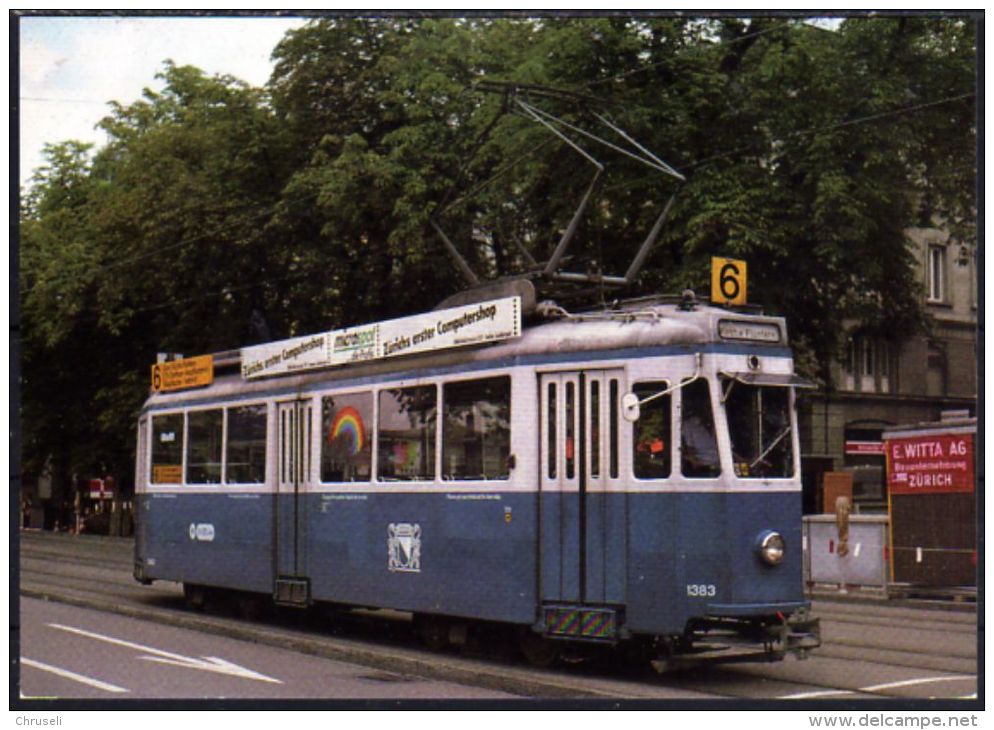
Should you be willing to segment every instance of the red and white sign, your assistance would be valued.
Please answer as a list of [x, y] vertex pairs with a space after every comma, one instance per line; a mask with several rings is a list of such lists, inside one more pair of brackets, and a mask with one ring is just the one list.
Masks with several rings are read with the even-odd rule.
[[972, 434], [937, 434], [888, 440], [886, 445], [888, 457], [888, 487], [891, 494], [925, 494], [974, 492], [974, 459]]
[[876, 455], [883, 456], [885, 452], [883, 441], [867, 441], [847, 440], [845, 443], [845, 454], [850, 455]]
[[89, 495], [91, 499], [101, 500], [110, 497], [110, 491], [106, 486], [104, 480], [98, 478], [89, 480]]

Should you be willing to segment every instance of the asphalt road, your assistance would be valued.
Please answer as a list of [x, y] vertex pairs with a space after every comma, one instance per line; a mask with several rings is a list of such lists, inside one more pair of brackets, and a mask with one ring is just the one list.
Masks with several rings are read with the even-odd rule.
[[[180, 586], [166, 582], [142, 587], [131, 578], [131, 540], [22, 532], [20, 545], [21, 631], [21, 693], [27, 697], [270, 698], [384, 700], [465, 699], [507, 701], [521, 699], [698, 701], [711, 706], [720, 699], [782, 700], [785, 709], [822, 701], [844, 702], [846, 708], [858, 707], [861, 701], [892, 698], [963, 700], [962, 708], [977, 707], [977, 616], [973, 606], [863, 600], [815, 600], [813, 613], [822, 619], [823, 645], [806, 661], [715, 666], [664, 676], [614, 660], [537, 671], [498, 647], [484, 645], [438, 654], [420, 648], [404, 615], [382, 614], [352, 618], [290, 611], [253, 622], [228, 616], [191, 612], [182, 606]], [[87, 684], [45, 668], [63, 669], [107, 685]], [[218, 657], [213, 669], [204, 657]]]
[[208, 699], [217, 698], [290, 699], [408, 700], [429, 697], [445, 700], [476, 699], [514, 699], [511, 694], [328, 659], [271, 646], [60, 603], [27, 598], [22, 601], [21, 696], [28, 698]]

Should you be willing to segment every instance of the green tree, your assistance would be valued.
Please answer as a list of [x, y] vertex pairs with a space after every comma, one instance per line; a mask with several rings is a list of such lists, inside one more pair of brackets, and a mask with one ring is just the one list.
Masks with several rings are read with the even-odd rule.
[[[114, 106], [102, 124], [110, 141], [97, 151], [73, 141], [53, 146], [22, 199], [20, 280], [23, 309], [25, 458], [35, 469], [53, 455], [64, 474], [98, 469], [102, 460], [129, 482], [134, 416], [146, 393], [148, 368], [159, 351], [199, 354], [424, 310], [463, 286], [430, 223], [436, 219], [480, 276], [491, 278], [523, 273], [550, 256], [595, 172], [592, 163], [533, 119], [520, 101], [619, 143], [595, 115], [611, 119], [687, 176], [684, 184], [574, 132], [575, 140], [605, 165], [563, 268], [621, 275], [672, 193], [677, 203], [632, 294], [708, 289], [710, 256], [736, 256], [749, 261], [751, 300], [785, 315], [805, 370], [826, 380], [852, 320], [898, 339], [925, 325], [905, 228], [940, 220], [964, 241], [975, 240], [976, 25], [962, 18], [850, 18], [829, 32], [786, 18], [553, 18], [532, 19], [388, 18], [319, 19], [287, 34], [274, 51], [274, 74], [264, 89], [167, 62], [160, 76], [162, 88], [127, 106]], [[536, 85], [571, 93], [536, 94]]]

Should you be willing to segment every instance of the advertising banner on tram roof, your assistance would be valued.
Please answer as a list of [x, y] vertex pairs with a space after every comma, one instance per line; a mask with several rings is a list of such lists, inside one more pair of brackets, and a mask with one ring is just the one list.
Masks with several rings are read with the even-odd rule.
[[241, 349], [241, 375], [248, 379], [372, 360], [491, 342], [519, 336], [521, 332], [521, 316], [520, 297], [515, 296], [455, 307], [382, 322], [289, 339]]

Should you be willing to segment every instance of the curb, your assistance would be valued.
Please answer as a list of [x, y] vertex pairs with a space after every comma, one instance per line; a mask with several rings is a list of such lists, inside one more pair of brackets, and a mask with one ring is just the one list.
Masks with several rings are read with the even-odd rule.
[[962, 613], [977, 613], [977, 604], [972, 602], [959, 602], [944, 600], [938, 600], [899, 598], [887, 595], [882, 592], [870, 593], [863, 593], [851, 591], [847, 593], [841, 593], [828, 590], [818, 590], [805, 594], [809, 600], [840, 604], [871, 604], [884, 607], [907, 608], [938, 610]]

